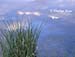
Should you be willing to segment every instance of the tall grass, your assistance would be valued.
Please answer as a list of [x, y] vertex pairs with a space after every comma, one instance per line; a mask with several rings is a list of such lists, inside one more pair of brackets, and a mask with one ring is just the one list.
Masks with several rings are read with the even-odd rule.
[[[20, 26], [22, 25], [17, 22], [17, 24], [15, 28], [15, 24], [13, 23], [13, 25], [12, 25], [13, 27], [12, 28], [11, 27], [9, 27], [11, 25], [7, 22], [7, 23], [5, 23], [6, 28], [8, 29], [6, 31], [3, 31], [2, 30], [0, 31], [1, 32], [1, 37], [0, 37], [0, 44], [2, 48], [2, 54], [3, 54], [3, 57], [38, 57], [36, 56], [37, 55], [36, 46], [37, 46], [37, 42], [41, 31], [40, 26], [37, 26], [35, 27], [30, 24], [29, 22], [27, 27]], [[14, 28], [13, 30], [12, 28]], [[24, 24], [25, 25], [25, 24]], [[16, 28], [17, 27], [17, 28]]]

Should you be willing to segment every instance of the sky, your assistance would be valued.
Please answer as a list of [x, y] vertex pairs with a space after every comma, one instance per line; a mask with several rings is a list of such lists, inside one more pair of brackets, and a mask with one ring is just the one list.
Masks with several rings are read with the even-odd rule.
[[47, 9], [51, 7], [58, 8], [56, 7], [63, 8], [67, 8], [65, 7], [69, 8], [70, 6], [71, 10], [75, 5], [75, 0], [0, 0], [0, 15], [6, 14], [7, 12], [12, 11], [16, 9], [19, 9], [24, 7], [24, 9], [26, 5], [27, 6], [32, 5], [34, 8], [35, 10], [35, 8], [38, 9], [36, 8], [41, 9], [39, 8], [43, 9]]

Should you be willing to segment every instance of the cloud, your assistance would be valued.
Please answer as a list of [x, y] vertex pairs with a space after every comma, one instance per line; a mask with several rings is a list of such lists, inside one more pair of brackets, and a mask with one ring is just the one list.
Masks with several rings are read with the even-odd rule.
[[28, 3], [31, 3], [35, 1], [36, 0], [18, 0], [20, 1], [16, 0], [0, 0], [0, 15], [6, 14], [6, 13], [16, 9], [24, 7], [26, 5], [28, 5]]
[[22, 15], [31, 15], [40, 16], [42, 14], [39, 12], [35, 12], [25, 11], [27, 12], [22, 11], [18, 11], [17, 14]]
[[75, 6], [75, 0], [55, 0], [57, 1], [53, 0], [18, 0], [20, 1], [16, 0], [0, 0], [0, 15], [3, 14], [4, 14], [15, 9], [21, 8], [24, 7], [24, 9], [26, 5], [26, 7], [30, 5], [31, 7], [29, 8], [33, 8], [32, 7], [37, 10], [38, 9], [47, 9], [52, 7], [59, 8], [57, 7], [62, 8], [68, 7], [67, 8]]

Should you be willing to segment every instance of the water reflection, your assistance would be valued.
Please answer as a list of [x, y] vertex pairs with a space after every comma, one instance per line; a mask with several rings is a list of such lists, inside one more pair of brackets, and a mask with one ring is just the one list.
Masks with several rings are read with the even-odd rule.
[[[74, 20], [75, 16], [75, 11], [74, 13], [75, 9], [74, 11], [75, 8], [74, 9], [75, 5], [75, 0], [55, 0], [57, 1], [53, 0], [18, 0], [20, 1], [16, 0], [11, 0], [13, 1], [8, 0], [4, 1], [6, 0], [0, 0], [0, 7], [1, 7], [0, 11], [0, 15], [3, 15], [3, 17], [0, 16], [0, 22], [9, 19], [7, 20], [13, 19], [13, 20], [17, 19], [21, 19], [20, 21], [24, 21], [20, 18], [22, 18], [23, 15], [25, 20], [26, 18], [30, 17], [32, 20], [33, 24], [36, 24], [34, 25], [41, 23], [39, 22], [44, 22], [45, 24], [43, 29], [41, 30], [43, 30], [40, 36], [38, 43], [38, 48], [37, 48], [39, 53], [38, 56], [39, 57], [74, 57], [75, 55], [75, 18]], [[55, 10], [52, 11], [56, 11], [54, 12], [50, 12], [51, 10], [49, 9], [61, 9], [65, 10], [65, 9], [69, 10], [67, 9], [73, 10], [73, 12], [69, 13], [70, 12], [59, 12]], [[4, 29], [5, 28], [1, 23], [0, 25], [0, 29]], [[15, 10], [17, 11], [17, 15], [12, 12]], [[15, 9], [23, 9], [19, 11]], [[12, 29], [12, 24], [8, 27], [11, 27]], [[13, 29], [16, 29], [16, 27], [15, 25]], [[6, 16], [8, 17], [4, 17], [4, 15]], [[19, 16], [18, 17], [18, 18], [15, 17]], [[10, 23], [12, 22], [11, 20]]]

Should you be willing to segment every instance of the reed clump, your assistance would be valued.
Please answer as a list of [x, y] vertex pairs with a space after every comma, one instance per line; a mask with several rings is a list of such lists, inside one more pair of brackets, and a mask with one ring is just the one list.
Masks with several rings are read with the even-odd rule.
[[[0, 33], [1, 31], [0, 43], [2, 50], [3, 57], [37, 57], [37, 53], [36, 48], [38, 39], [40, 35], [41, 29], [40, 31], [40, 26], [35, 27], [33, 26], [29, 23], [28, 24], [26, 28], [21, 26], [22, 25], [17, 23], [17, 26], [16, 27], [18, 28], [14, 29], [10, 28], [9, 25], [11, 25], [7, 23], [7, 27], [5, 28], [9, 28], [5, 31], [2, 31], [1, 29]], [[13, 24], [13, 28], [16, 28], [14, 26]], [[6, 25], [6, 24], [5, 23], [5, 25]]]

